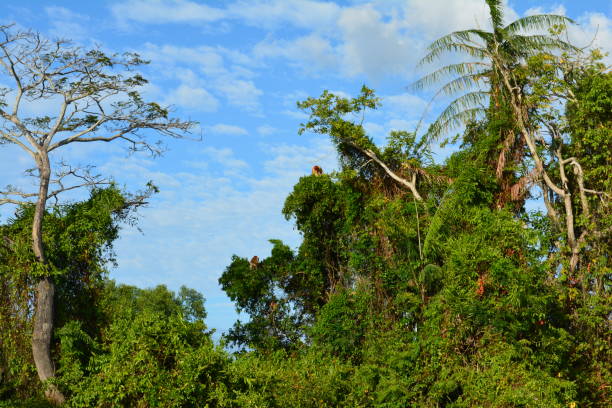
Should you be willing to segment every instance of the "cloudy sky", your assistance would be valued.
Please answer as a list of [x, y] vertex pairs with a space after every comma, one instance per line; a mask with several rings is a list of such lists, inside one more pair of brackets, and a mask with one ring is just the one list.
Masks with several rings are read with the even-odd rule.
[[[381, 143], [391, 129], [414, 130], [428, 103], [430, 95], [409, 92], [409, 85], [422, 74], [415, 66], [430, 41], [453, 30], [487, 26], [484, 0], [381, 0], [365, 1], [265, 0], [239, 1], [169, 0], [77, 1], [5, 0], [0, 3], [0, 24], [15, 23], [18, 27], [35, 30], [51, 38], [68, 38], [85, 47], [99, 46], [110, 52], [136, 51], [152, 62], [142, 71], [151, 82], [141, 91], [147, 99], [174, 106], [176, 116], [198, 121], [203, 140], [167, 140], [168, 153], [156, 160], [143, 155], [127, 156], [121, 145], [80, 145], [58, 154], [55, 159], [97, 165], [100, 172], [111, 176], [133, 191], [152, 179], [162, 190], [140, 214], [140, 230], [125, 228], [116, 246], [120, 267], [111, 271], [111, 277], [124, 283], [147, 287], [162, 283], [175, 290], [183, 284], [199, 290], [207, 297], [208, 324], [222, 332], [231, 326], [236, 317], [233, 307], [216, 283], [233, 254], [248, 257], [269, 255], [271, 238], [281, 239], [296, 248], [300, 237], [280, 213], [284, 199], [298, 179], [317, 163], [327, 171], [337, 166], [334, 151], [326, 139], [313, 135], [297, 136], [297, 128], [306, 117], [296, 109], [296, 102], [328, 90], [345, 95], [355, 95], [363, 83], [375, 89], [383, 99], [383, 108], [366, 116], [365, 127]], [[571, 30], [572, 39], [581, 47], [591, 43], [608, 51], [612, 48], [612, 0], [508, 0], [506, 14], [511, 19], [528, 14], [548, 12], [567, 15], [580, 24]], [[32, 186], [22, 171], [33, 166], [16, 148], [0, 145], [0, 185]], [[54, 106], [28, 106], [29, 113], [49, 113]], [[14, 209], [0, 207], [0, 221], [4, 221]], [[440, 107], [434, 103], [431, 115]]]

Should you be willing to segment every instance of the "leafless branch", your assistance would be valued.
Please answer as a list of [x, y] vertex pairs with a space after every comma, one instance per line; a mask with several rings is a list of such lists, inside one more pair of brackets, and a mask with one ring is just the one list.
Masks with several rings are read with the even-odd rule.
[[0, 198], [0, 205], [9, 204], [20, 205], [24, 205], [31, 204], [31, 202], [18, 200], [7, 198]]
[[416, 187], [416, 172], [413, 172], [409, 181], [401, 177], [394, 172], [381, 160], [378, 157], [372, 150], [359, 147], [354, 143], [348, 142], [353, 146], [361, 151], [372, 160], [378, 164], [385, 172], [388, 175], [394, 180], [408, 188], [414, 196], [419, 202], [423, 200]]
[[20, 147], [25, 151], [31, 156], [35, 159], [35, 155], [34, 151], [29, 148], [16, 137], [8, 134], [4, 132], [0, 132], [0, 140], [3, 139]]
[[38, 195], [35, 193], [25, 193], [17, 190], [14, 190], [10, 191], [0, 191], [0, 195], [8, 196], [12, 195], [15, 196], [19, 196], [23, 198], [25, 198], [34, 197]]

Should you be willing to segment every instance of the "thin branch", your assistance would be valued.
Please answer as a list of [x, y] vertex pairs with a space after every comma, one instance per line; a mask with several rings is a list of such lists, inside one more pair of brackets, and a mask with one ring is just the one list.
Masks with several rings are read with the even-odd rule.
[[369, 149], [363, 149], [355, 144], [356, 143], [348, 142], [353, 146], [361, 151], [375, 162], [393, 179], [399, 183], [409, 188], [415, 198], [419, 201], [423, 200], [421, 196], [418, 192], [416, 188], [416, 173], [413, 173], [412, 180], [408, 181], [405, 179], [399, 176], [394, 172], [381, 160], [377, 156], [374, 152]]
[[35, 139], [32, 135], [29, 129], [15, 116], [9, 114], [0, 108], [0, 114], [4, 119], [9, 121], [19, 128], [33, 148], [39, 149], [39, 146]]
[[98, 127], [106, 121], [110, 119], [106, 117], [102, 117], [102, 118], [88, 128], [74, 135], [67, 138], [63, 139], [52, 145], [48, 149], [49, 152], [54, 150], [59, 147], [75, 142], [90, 142], [99, 141], [110, 142], [119, 138], [121, 138], [126, 134], [131, 132], [135, 129], [133, 127], [129, 127], [126, 129], [119, 132], [112, 136], [105, 137], [101, 136], [97, 136], [84, 138], [83, 136], [94, 131]]
[[14, 195], [19, 196], [23, 198], [25, 198], [37, 196], [37, 194], [35, 193], [25, 193], [20, 191], [14, 190], [12, 191], [0, 191], [0, 195]]
[[8, 204], [23, 205], [31, 204], [30, 202], [6, 198], [0, 198], [0, 205]]
[[19, 146], [31, 156], [35, 159], [36, 157], [35, 152], [33, 151], [22, 142], [15, 137], [2, 132], [0, 137], [5, 139]]
[[562, 230], [558, 212], [557, 212], [552, 203], [549, 194], [551, 190], [548, 187], [542, 180], [537, 184], [539, 184], [542, 191], [542, 194], [545, 206], [547, 210], [547, 213], [559, 231]]
[[111, 185], [113, 182], [106, 180], [102, 181], [93, 181], [67, 187], [63, 187], [59, 189], [53, 191], [48, 194], [47, 199], [53, 198], [57, 200], [57, 196], [62, 193], [80, 188], [87, 187], [92, 187], [106, 185]]
[[574, 173], [576, 174], [577, 182], [579, 189], [580, 199], [583, 212], [586, 217], [590, 217], [590, 211], [588, 201], [586, 195], [584, 184], [584, 175], [582, 167], [579, 163], [575, 158], [570, 158], [573, 159], [569, 162], [574, 166]]
[[43, 146], [48, 147], [52, 140], [54, 136], [60, 128], [64, 122], [65, 117], [67, 109], [69, 105], [69, 101], [67, 99], [65, 95], [62, 102], [59, 113], [56, 119], [55, 123], [51, 129], [43, 139]]

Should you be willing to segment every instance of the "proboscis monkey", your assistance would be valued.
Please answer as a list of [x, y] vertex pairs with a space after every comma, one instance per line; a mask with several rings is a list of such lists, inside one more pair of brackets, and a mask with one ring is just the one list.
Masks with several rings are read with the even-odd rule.
[[250, 261], [249, 264], [250, 269], [252, 270], [257, 268], [259, 264], [259, 260], [258, 256], [253, 256]]

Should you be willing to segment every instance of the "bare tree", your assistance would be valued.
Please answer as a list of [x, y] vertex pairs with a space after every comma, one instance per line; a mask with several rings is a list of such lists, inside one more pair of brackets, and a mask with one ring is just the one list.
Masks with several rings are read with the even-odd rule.
[[[65, 146], [76, 143], [105, 142], [123, 142], [132, 151], [145, 151], [156, 156], [163, 151], [160, 142], [151, 142], [150, 137], [156, 135], [181, 137], [193, 127], [193, 122], [170, 118], [168, 109], [157, 104], [144, 102], [136, 89], [147, 81], [132, 69], [145, 63], [137, 54], [107, 54], [97, 48], [86, 50], [63, 40], [51, 41], [32, 31], [16, 31], [10, 26], [0, 26], [0, 84], [10, 84], [8, 88], [0, 88], [0, 144], [15, 144], [33, 158], [34, 168], [29, 171], [37, 180], [37, 191], [24, 191], [10, 186], [0, 193], [0, 204], [30, 204], [36, 206], [32, 223], [32, 249], [37, 261], [36, 269], [39, 273], [32, 336], [32, 348], [33, 358], [40, 380], [46, 383], [46, 396], [52, 403], [61, 404], [65, 396], [52, 384], [47, 382], [56, 375], [51, 355], [51, 342], [54, 320], [54, 298], [55, 286], [45, 254], [42, 236], [43, 218], [49, 199], [56, 199], [62, 192], [88, 186], [93, 187], [109, 181], [91, 172], [91, 167], [75, 168], [66, 163], [60, 163], [55, 170], [49, 154]], [[43, 104], [53, 106], [54, 114], [31, 117], [26, 112], [27, 105]]]

